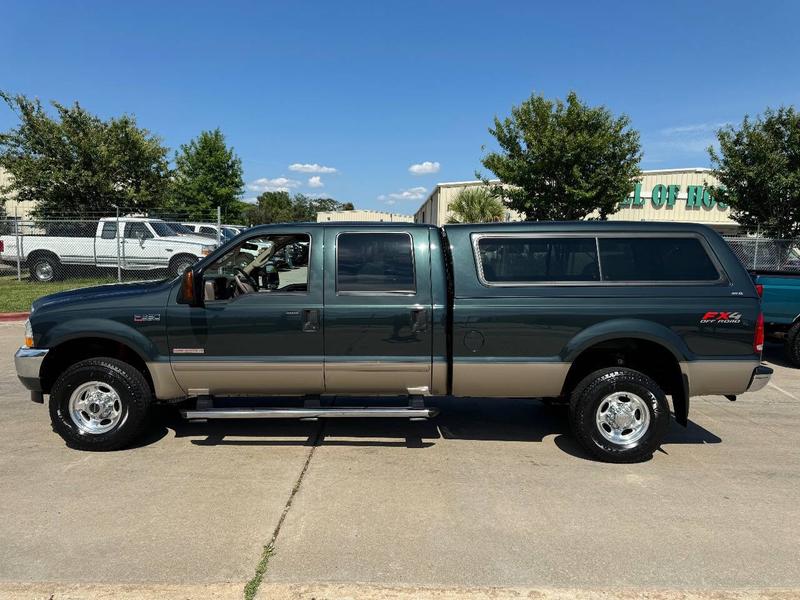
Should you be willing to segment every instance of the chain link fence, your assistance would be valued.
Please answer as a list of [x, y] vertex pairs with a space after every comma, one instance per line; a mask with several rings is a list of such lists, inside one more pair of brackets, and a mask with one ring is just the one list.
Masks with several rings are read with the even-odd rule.
[[23, 219], [10, 217], [0, 221], [0, 284], [12, 280], [42, 284], [60, 281], [75, 287], [101, 282], [154, 279], [178, 273], [242, 231], [245, 227], [223, 223], [219, 211], [199, 219], [184, 214], [130, 213], [121, 210], [119, 215], [100, 214], [76, 219], [65, 216]]
[[783, 273], [800, 273], [800, 239], [778, 239], [755, 236], [725, 237], [725, 239], [737, 257], [748, 271]]

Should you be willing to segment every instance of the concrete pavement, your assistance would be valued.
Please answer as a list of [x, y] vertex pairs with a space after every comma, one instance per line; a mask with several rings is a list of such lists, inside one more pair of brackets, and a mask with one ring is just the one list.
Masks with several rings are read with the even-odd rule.
[[779, 353], [769, 350], [777, 371], [773, 384], [758, 394], [744, 395], [735, 404], [718, 397], [693, 399], [689, 429], [673, 426], [662, 453], [640, 465], [608, 465], [589, 461], [569, 436], [565, 414], [532, 401], [441, 400], [442, 415], [429, 424], [382, 421], [184, 423], [171, 411], [160, 411], [149, 436], [134, 449], [104, 454], [70, 451], [50, 429], [46, 407], [31, 403], [14, 376], [11, 355], [22, 336], [21, 325], [0, 325], [0, 431], [0, 597], [95, 597], [237, 597], [254, 573], [262, 551], [280, 525], [259, 598], [380, 598], [559, 598], [576, 589], [598, 598], [610, 593], [633, 598], [648, 591], [666, 600], [688, 591], [709, 598], [717, 589], [746, 598], [789, 598], [800, 592], [800, 371], [780, 365]]

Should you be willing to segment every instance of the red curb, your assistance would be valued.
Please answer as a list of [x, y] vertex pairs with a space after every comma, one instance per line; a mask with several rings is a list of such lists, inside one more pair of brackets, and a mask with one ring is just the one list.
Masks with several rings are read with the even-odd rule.
[[8, 322], [26, 320], [29, 316], [30, 312], [16, 312], [14, 313], [0, 313], [0, 322]]

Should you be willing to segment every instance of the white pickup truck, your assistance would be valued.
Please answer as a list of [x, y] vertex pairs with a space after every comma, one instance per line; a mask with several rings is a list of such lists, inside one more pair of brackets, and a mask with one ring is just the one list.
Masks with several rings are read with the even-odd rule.
[[117, 269], [118, 264], [124, 270], [149, 270], [166, 269], [172, 274], [178, 274], [212, 251], [216, 245], [212, 239], [197, 235], [178, 235], [167, 223], [158, 219], [135, 217], [126, 217], [118, 219], [111, 217], [97, 221], [71, 222], [44, 222], [25, 229], [18, 237], [13, 232], [0, 237], [0, 245], [3, 249], [0, 262], [15, 265], [17, 261], [17, 239], [19, 239], [19, 261], [28, 268], [32, 279], [43, 282], [53, 280], [65, 274], [65, 266], [72, 265]]

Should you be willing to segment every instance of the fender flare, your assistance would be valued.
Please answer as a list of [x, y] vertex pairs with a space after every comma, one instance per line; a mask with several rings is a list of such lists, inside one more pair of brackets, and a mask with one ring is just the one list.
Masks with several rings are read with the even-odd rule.
[[[663, 325], [650, 321], [638, 319], [615, 319], [594, 325], [583, 330], [571, 339], [562, 350], [561, 357], [566, 362], [572, 363], [586, 350], [600, 343], [616, 339], [632, 339], [645, 340], [662, 346], [672, 354], [679, 365], [683, 362], [691, 359], [693, 355], [684, 342], [674, 331]], [[686, 375], [681, 368], [681, 386], [672, 396], [673, 405], [676, 421], [684, 427], [688, 425], [689, 399], [689, 383]]]
[[93, 319], [83, 319], [69, 320], [48, 329], [39, 342], [43, 347], [54, 348], [66, 342], [83, 338], [92, 338], [105, 339], [116, 342], [128, 347], [140, 357], [143, 362], [151, 362], [158, 359], [159, 355], [158, 349], [152, 341], [137, 330], [113, 320], [92, 318]]
[[560, 354], [562, 360], [572, 363], [585, 350], [599, 343], [616, 339], [637, 339], [644, 340], [658, 344], [667, 349], [675, 358], [679, 362], [691, 359], [692, 355], [685, 343], [678, 335], [666, 326], [650, 321], [639, 319], [615, 319], [595, 324], [582, 330], [565, 345]]

